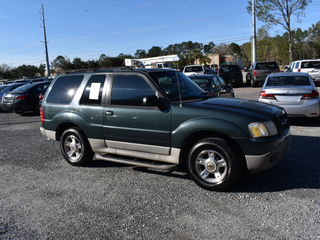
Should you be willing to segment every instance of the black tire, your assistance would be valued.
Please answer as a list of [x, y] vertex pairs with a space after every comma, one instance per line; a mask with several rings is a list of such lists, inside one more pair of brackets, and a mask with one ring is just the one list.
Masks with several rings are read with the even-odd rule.
[[196, 143], [190, 151], [188, 156], [187, 163], [187, 169], [191, 178], [195, 181], [196, 184], [203, 188], [208, 190], [219, 191], [224, 191], [230, 188], [237, 182], [240, 177], [242, 170], [243, 163], [243, 159], [237, 157], [238, 155], [232, 150], [229, 147], [223, 139], [217, 138], [208, 138], [200, 141]]
[[94, 154], [89, 143], [87, 139], [82, 132], [77, 129], [68, 129], [63, 132], [62, 137], [60, 143], [60, 149], [62, 153], [62, 154], [68, 163], [75, 166], [84, 166], [91, 162], [93, 158], [93, 154]]
[[246, 84], [249, 88], [251, 85], [251, 83], [252, 79], [251, 74], [247, 73], [246, 78]]
[[13, 111], [17, 114], [23, 114], [24, 112], [25, 111], [18, 110], [17, 111]]

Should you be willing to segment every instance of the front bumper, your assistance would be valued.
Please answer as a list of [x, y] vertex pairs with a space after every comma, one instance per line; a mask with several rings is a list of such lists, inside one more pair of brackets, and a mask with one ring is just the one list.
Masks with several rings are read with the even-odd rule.
[[291, 137], [289, 134], [284, 141], [279, 145], [270, 151], [265, 154], [261, 155], [247, 155], [245, 156], [247, 165], [247, 169], [252, 173], [257, 173], [263, 171], [272, 167], [277, 163], [285, 151], [289, 152], [289, 151], [291, 147]]

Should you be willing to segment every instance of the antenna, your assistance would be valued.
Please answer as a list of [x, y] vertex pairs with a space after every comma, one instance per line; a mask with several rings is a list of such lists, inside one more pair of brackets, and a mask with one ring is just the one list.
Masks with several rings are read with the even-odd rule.
[[50, 70], [49, 59], [48, 54], [47, 43], [48, 43], [46, 39], [46, 34], [45, 23], [44, 12], [43, 3], [42, 5], [42, 9], [40, 11], [41, 15], [42, 13], [42, 18], [39, 19], [42, 20], [42, 25], [39, 27], [43, 27], [44, 31], [44, 40], [45, 48], [46, 60], [47, 76], [48, 78], [50, 75]]

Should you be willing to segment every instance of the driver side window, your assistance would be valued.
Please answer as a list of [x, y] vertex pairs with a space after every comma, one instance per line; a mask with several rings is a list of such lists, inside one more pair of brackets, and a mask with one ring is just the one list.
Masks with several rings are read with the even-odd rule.
[[146, 81], [145, 79], [140, 76], [134, 75], [115, 75], [113, 81], [111, 93], [111, 105], [116, 105], [139, 106], [143, 106], [143, 98], [149, 95], [155, 95], [155, 91], [151, 87]]

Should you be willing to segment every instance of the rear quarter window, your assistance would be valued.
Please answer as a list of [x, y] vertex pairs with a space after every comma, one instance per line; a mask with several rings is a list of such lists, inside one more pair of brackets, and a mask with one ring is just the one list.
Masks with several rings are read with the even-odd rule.
[[72, 100], [74, 96], [84, 77], [84, 75], [71, 75], [69, 76], [62, 76], [58, 78], [57, 78], [52, 87], [46, 100], [47, 103], [60, 104], [69, 104]]
[[305, 62], [302, 62], [301, 64], [301, 68], [320, 68], [320, 61], [309, 61]]

